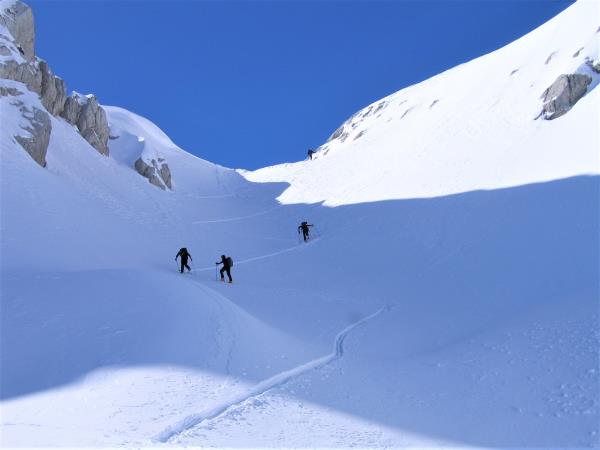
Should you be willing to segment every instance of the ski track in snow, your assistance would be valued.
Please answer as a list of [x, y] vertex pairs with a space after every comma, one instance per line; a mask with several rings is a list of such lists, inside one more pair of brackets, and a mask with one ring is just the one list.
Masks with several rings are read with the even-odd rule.
[[[297, 250], [304, 248], [317, 242], [320, 240], [320, 237], [316, 237], [305, 243], [301, 243], [297, 245], [290, 247], [285, 248], [271, 253], [253, 257], [233, 262], [238, 266], [243, 264], [276, 256]], [[198, 272], [202, 272], [212, 270], [216, 267], [214, 266], [207, 266], [209, 267], [197, 268], [191, 269], [191, 273]]]
[[276, 206], [259, 212], [244, 216], [228, 218], [224, 219], [218, 219], [202, 221], [197, 221], [191, 222], [193, 225], [206, 224], [220, 223], [238, 221], [256, 217], [267, 214], [282, 207], [284, 205], [278, 205]]
[[259, 383], [245, 393], [237, 395], [226, 401], [196, 414], [189, 415], [179, 422], [167, 428], [155, 437], [154, 440], [160, 442], [165, 443], [174, 437], [193, 427], [197, 426], [204, 421], [216, 418], [230, 409], [235, 407], [252, 398], [257, 397], [272, 389], [282, 386], [291, 380], [299, 377], [311, 371], [325, 366], [343, 357], [344, 353], [344, 342], [346, 338], [353, 330], [380, 315], [382, 312], [390, 310], [390, 306], [384, 306], [375, 312], [349, 325], [335, 336], [333, 352], [329, 354], [275, 375]]

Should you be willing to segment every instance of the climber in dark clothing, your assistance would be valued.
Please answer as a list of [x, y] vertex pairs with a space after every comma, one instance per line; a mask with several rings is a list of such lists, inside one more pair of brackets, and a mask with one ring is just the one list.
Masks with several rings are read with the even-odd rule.
[[308, 155], [309, 160], [312, 160], [313, 158], [313, 154], [315, 153], [314, 150], [310, 149], [309, 149], [307, 153]]
[[226, 257], [225, 255], [221, 255], [221, 262], [218, 262], [214, 264], [220, 265], [222, 264], [223, 266], [220, 271], [221, 281], [224, 281], [224, 272], [226, 272], [228, 276], [229, 280], [229, 283], [232, 283], [231, 268], [233, 266], [233, 262], [231, 258], [232, 257]]
[[315, 226], [313, 224], [309, 224], [305, 221], [303, 221], [298, 227], [298, 232], [299, 234], [301, 229], [302, 230], [303, 236], [304, 241], [306, 242], [309, 238], [309, 227]]
[[187, 248], [181, 248], [175, 258], [176, 262], [179, 256], [181, 265], [180, 273], [184, 273], [184, 268], [187, 268], [189, 272], [191, 269], [188, 265], [188, 257], [191, 261], [192, 259], [191, 255], [188, 251]]

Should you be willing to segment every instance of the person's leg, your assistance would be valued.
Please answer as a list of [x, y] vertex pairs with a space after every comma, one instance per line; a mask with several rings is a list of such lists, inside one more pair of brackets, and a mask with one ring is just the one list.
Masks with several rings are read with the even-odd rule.
[[191, 271], [191, 268], [190, 267], [187, 263], [186, 261], [185, 267], [189, 270], [188, 271], [192, 272]]
[[224, 266], [222, 269], [221, 267], [220, 274], [221, 280], [224, 280], [224, 271], [226, 270]]
[[180, 260], [180, 273], [183, 273], [184, 269], [185, 262], [184, 261], [182, 257]]
[[227, 268], [226, 270], [229, 280], [230, 284], [232, 281], [232, 277], [230, 272], [230, 268]]

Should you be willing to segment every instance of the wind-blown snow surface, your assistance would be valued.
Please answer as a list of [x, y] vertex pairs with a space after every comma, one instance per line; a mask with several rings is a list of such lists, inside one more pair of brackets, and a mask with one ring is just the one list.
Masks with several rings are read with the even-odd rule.
[[[1, 140], [2, 236], [1, 386], [3, 446], [59, 445], [63, 446], [180, 445], [251, 447], [523, 446], [550, 447], [599, 446], [598, 298], [599, 196], [597, 121], [600, 117], [597, 89], [593, 89], [566, 115], [554, 121], [533, 121], [541, 105], [538, 96], [558, 76], [597, 52], [597, 3], [579, 2], [549, 23], [510, 46], [393, 95], [383, 109], [359, 122], [362, 138], [330, 143], [314, 160], [247, 173], [229, 170], [195, 158], [179, 149], [151, 122], [119, 108], [107, 107], [112, 134], [110, 159], [97, 154], [65, 121], [53, 119], [47, 169], [39, 168], [10, 137], [19, 123], [3, 123]], [[130, 163], [141, 155], [165, 155], [173, 173], [174, 192], [162, 192], [133, 171]], [[215, 282], [214, 263], [223, 252], [234, 257], [233, 285]], [[185, 245], [194, 257], [192, 274], [179, 275], [173, 257]], [[301, 219], [316, 224], [309, 244], [299, 244], [296, 228]], [[5, 96], [0, 105], [10, 111]]]

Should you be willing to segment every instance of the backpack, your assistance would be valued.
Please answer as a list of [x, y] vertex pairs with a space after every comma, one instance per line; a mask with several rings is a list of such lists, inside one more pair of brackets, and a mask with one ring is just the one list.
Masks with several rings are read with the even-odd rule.
[[233, 261], [231, 257], [227, 257], [226, 259], [228, 263], [229, 267], [233, 267]]

